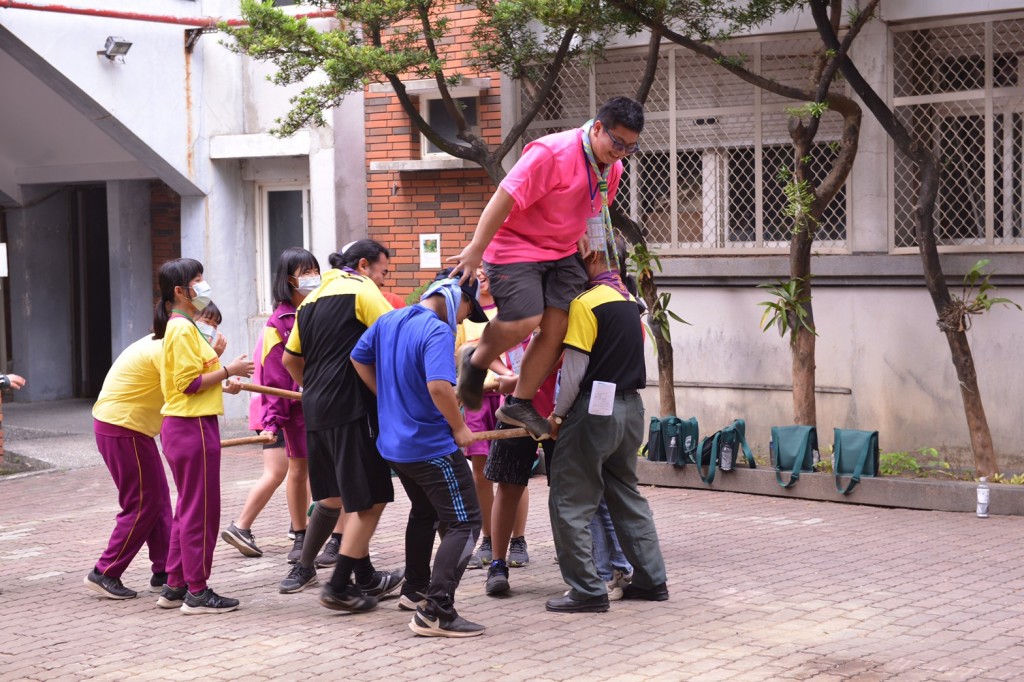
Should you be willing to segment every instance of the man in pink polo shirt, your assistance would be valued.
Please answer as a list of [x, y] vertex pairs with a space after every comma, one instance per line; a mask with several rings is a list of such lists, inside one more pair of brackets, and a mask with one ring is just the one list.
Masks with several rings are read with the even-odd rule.
[[581, 256], [589, 252], [589, 241], [602, 246], [611, 230], [608, 208], [614, 199], [622, 172], [622, 158], [638, 150], [637, 142], [644, 125], [643, 105], [626, 97], [608, 99], [595, 117], [580, 128], [545, 136], [527, 145], [522, 156], [501, 183], [482, 214], [471, 242], [457, 257], [453, 273], [461, 272], [463, 281], [472, 276], [482, 260], [499, 312], [496, 318], [489, 322], [477, 347], [462, 354], [457, 393], [466, 407], [479, 410], [482, 399], [482, 386], [489, 364], [539, 327], [526, 352], [515, 392], [496, 413], [503, 422], [527, 428], [538, 440], [550, 437], [550, 423], [532, 406], [532, 398], [560, 356], [566, 331], [569, 303], [584, 290], [588, 279]]

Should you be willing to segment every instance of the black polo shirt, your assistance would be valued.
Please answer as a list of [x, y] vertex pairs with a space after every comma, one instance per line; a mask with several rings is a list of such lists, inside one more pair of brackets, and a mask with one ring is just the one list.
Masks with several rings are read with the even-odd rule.
[[646, 373], [643, 342], [643, 333], [636, 300], [631, 296], [625, 298], [623, 294], [604, 284], [598, 284], [576, 298], [570, 304], [568, 326], [564, 346], [589, 355], [587, 369], [580, 386], [580, 393], [591, 391], [594, 380], [615, 383], [617, 391], [638, 390], [646, 386]]

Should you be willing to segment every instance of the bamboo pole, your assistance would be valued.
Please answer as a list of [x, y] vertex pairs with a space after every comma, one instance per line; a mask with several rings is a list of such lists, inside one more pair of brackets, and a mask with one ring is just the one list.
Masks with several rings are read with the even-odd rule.
[[474, 432], [472, 442], [498, 440], [530, 436], [529, 432], [524, 428], [516, 428], [514, 429], [506, 429], [478, 432]]
[[264, 444], [276, 442], [276, 437], [268, 434], [269, 435], [259, 435], [221, 440], [221, 448], [233, 447], [237, 446], [255, 444]]
[[258, 393], [277, 396], [297, 400], [301, 400], [302, 394], [298, 392], [291, 391], [249, 383], [243, 383], [241, 386], [242, 390]]

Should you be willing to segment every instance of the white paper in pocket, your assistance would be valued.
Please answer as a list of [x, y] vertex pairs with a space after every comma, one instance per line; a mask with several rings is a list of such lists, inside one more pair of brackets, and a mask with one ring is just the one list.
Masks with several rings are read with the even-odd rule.
[[588, 413], [592, 415], [601, 416], [609, 416], [613, 414], [614, 403], [616, 387], [615, 383], [599, 381], [593, 381], [591, 396], [588, 408]]

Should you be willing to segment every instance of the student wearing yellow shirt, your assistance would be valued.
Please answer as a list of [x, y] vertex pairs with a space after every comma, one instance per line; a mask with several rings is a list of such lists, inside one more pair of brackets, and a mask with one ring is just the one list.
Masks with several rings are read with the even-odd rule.
[[136, 597], [138, 593], [122, 585], [121, 576], [144, 544], [148, 545], [153, 575], [149, 586], [159, 591], [167, 580], [165, 571], [172, 517], [168, 484], [154, 437], [159, 433], [163, 418], [160, 412], [163, 402], [160, 380], [162, 341], [147, 335], [126, 348], [114, 362], [106, 377], [92, 412], [97, 446], [117, 488], [121, 508], [106, 549], [84, 581], [85, 586], [109, 599], [127, 599]]
[[[254, 364], [242, 354], [223, 367], [213, 347], [196, 326], [195, 319], [210, 301], [211, 287], [204, 281], [202, 264], [193, 259], [183, 258], [167, 262], [160, 268], [158, 277], [161, 297], [154, 310], [154, 338], [163, 339], [161, 359], [161, 386], [164, 402], [161, 412], [164, 420], [160, 431], [164, 454], [169, 464], [178, 494], [171, 531], [167, 564], [167, 582], [157, 603], [164, 608], [180, 607], [185, 614], [226, 612], [238, 608], [238, 601], [218, 595], [207, 585], [220, 523], [220, 441], [218, 415], [223, 413], [221, 382], [232, 376], [252, 376]], [[238, 383], [228, 382], [223, 390], [233, 394], [241, 391]]]

